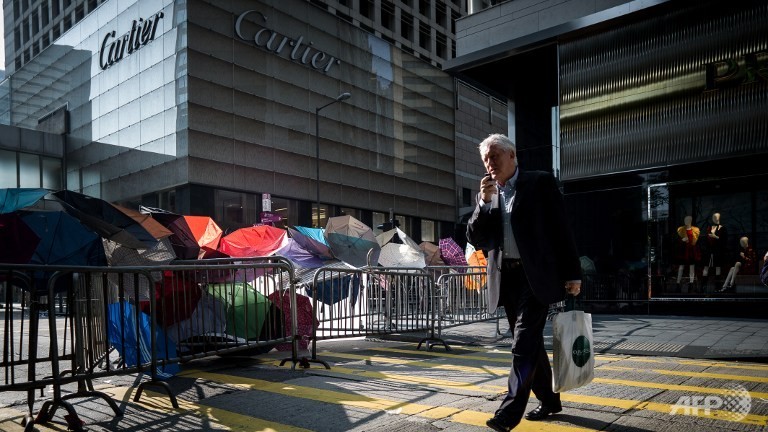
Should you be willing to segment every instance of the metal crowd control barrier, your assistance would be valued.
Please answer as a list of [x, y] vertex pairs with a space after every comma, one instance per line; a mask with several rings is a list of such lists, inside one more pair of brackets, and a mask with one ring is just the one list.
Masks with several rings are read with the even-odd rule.
[[[150, 377], [139, 385], [133, 401], [138, 401], [145, 386], [158, 386], [167, 393], [174, 407], [178, 407], [177, 400], [164, 380], [178, 371], [179, 363], [204, 356], [265, 352], [280, 344], [287, 344], [295, 364], [298, 360], [294, 334], [288, 327], [296, 328], [295, 291], [293, 267], [287, 260], [271, 257], [237, 262], [213, 262], [150, 267], [73, 267], [0, 265], [0, 291], [4, 291], [2, 350], [0, 391], [19, 391], [27, 393], [28, 414], [24, 418], [25, 431], [32, 430], [34, 424], [50, 423], [59, 407], [67, 411], [66, 419], [70, 430], [82, 430], [83, 424], [70, 400], [77, 398], [102, 398], [117, 416], [123, 415], [116, 403], [104, 393], [93, 391], [93, 378], [134, 373], [146, 374]], [[34, 415], [35, 392], [52, 385], [52, 398], [44, 402], [38, 413]], [[65, 292], [67, 315], [48, 313], [54, 299]], [[75, 385], [75, 389], [68, 388], [64, 395], [64, 386]]]
[[[281, 365], [288, 361], [292, 361], [294, 367], [299, 362], [297, 342], [297, 324], [295, 278], [295, 270], [290, 260], [280, 256], [237, 258], [222, 258], [173, 262], [173, 268], [192, 265], [198, 267], [197, 275], [205, 269], [205, 279], [215, 281], [213, 294], [219, 298], [225, 295], [235, 301], [242, 300], [246, 303], [240, 305], [238, 311], [246, 310], [248, 304], [255, 305], [252, 309], [257, 312], [264, 311], [264, 322], [243, 322], [240, 313], [227, 318], [237, 318], [226, 323], [215, 319], [211, 322], [211, 317], [222, 317], [213, 308], [210, 298], [204, 303], [208, 319], [203, 314], [201, 319], [192, 320], [191, 326], [183, 326], [179, 329], [174, 327], [172, 331], [179, 332], [175, 339], [184, 341], [183, 348], [189, 351], [184, 354], [184, 359], [206, 356], [213, 352], [218, 355], [225, 355], [234, 352], [241, 354], [257, 354], [266, 353], [276, 346], [280, 350], [291, 350], [291, 357], [281, 360]], [[257, 293], [255, 297], [242, 296], [244, 284], [251, 285]], [[186, 338], [190, 330], [205, 330], [206, 337]], [[227, 324], [234, 326], [234, 339], [231, 332], [225, 334], [222, 329]], [[208, 323], [208, 328], [200, 328], [204, 323]], [[258, 338], [254, 337], [257, 332]]]
[[478, 322], [496, 320], [497, 324], [497, 333], [500, 333], [499, 326], [499, 320], [504, 317], [503, 309], [498, 309], [493, 313], [489, 313], [486, 293], [487, 285], [486, 268], [478, 266], [454, 267], [427, 267], [432, 272], [436, 275], [436, 302], [438, 306], [438, 317], [436, 321], [436, 332], [438, 338], [442, 336], [442, 329]]
[[305, 272], [304, 277], [297, 282], [297, 291], [306, 293], [312, 300], [313, 319], [312, 324], [311, 357], [307, 362], [318, 362], [329, 368], [328, 363], [317, 358], [317, 341], [336, 338], [383, 335], [392, 333], [424, 331], [427, 335], [419, 344], [427, 340], [443, 342], [434, 337], [435, 308], [434, 299], [434, 279], [422, 269], [367, 267], [360, 269], [326, 266], [311, 272]]

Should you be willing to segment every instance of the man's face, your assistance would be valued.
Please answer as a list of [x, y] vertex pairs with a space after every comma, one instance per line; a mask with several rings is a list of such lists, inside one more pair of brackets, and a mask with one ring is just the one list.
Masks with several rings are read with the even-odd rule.
[[487, 172], [491, 174], [493, 179], [499, 182], [505, 182], [513, 176], [516, 168], [515, 161], [515, 153], [512, 151], [508, 152], [504, 151], [502, 147], [492, 144], [489, 148], [488, 152], [483, 156], [483, 162]]

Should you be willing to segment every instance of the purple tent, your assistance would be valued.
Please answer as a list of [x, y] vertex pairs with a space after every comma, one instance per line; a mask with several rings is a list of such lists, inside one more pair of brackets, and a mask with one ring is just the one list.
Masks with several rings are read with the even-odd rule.
[[439, 246], [442, 258], [445, 263], [450, 266], [467, 266], [468, 264], [462, 249], [451, 237], [439, 239]]
[[310, 269], [318, 268], [324, 265], [325, 261], [321, 258], [311, 253], [305, 249], [296, 241], [292, 238], [288, 238], [286, 245], [276, 251], [273, 255], [283, 256], [293, 262], [296, 266], [304, 268], [312, 268]]

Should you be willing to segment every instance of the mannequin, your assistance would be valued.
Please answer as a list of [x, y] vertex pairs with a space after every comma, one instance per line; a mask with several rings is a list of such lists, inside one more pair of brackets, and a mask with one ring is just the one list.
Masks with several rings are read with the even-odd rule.
[[753, 249], [749, 244], [749, 238], [745, 236], [740, 238], [740, 251], [735, 263], [730, 269], [723, 286], [718, 292], [725, 292], [735, 290], [734, 284], [735, 278], [740, 272], [747, 274], [755, 274], [756, 255]]
[[767, 251], [763, 258], [763, 264], [760, 271], [760, 277], [761, 281], [764, 285], [768, 286], [768, 253]]
[[727, 229], [721, 223], [720, 213], [714, 213], [711, 219], [712, 223], [707, 231], [707, 253], [702, 274], [703, 281], [702, 285], [706, 285], [709, 274], [709, 269], [714, 266], [716, 279], [719, 280], [721, 273], [721, 268], [727, 266], [726, 259]]
[[695, 264], [701, 260], [700, 251], [697, 246], [697, 242], [699, 237], [700, 231], [698, 227], [692, 226], [692, 216], [685, 216], [684, 221], [684, 225], [677, 228], [677, 234], [681, 243], [680, 253], [679, 257], [680, 265], [678, 269], [677, 279], [677, 283], [680, 284], [682, 279], [684, 269], [687, 265], [689, 269], [689, 282], [693, 283], [695, 276]]

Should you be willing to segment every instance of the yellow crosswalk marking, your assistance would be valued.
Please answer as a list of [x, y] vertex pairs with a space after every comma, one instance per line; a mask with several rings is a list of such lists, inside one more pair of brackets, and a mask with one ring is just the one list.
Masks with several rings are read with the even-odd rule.
[[683, 359], [665, 360], [640, 357], [635, 356], [631, 356], [626, 359], [635, 362], [670, 364], [679, 364], [692, 366], [724, 368], [731, 369], [739, 369], [759, 371], [764, 371], [768, 372], [768, 365], [757, 364], [753, 363], [748, 364], [738, 363], [727, 363], [720, 361], [707, 361]]
[[[732, 393], [733, 389], [727, 389], [697, 386], [659, 383], [655, 382], [647, 382], [619, 379], [603, 378], [595, 377], [593, 380], [594, 383], [621, 385], [633, 387], [650, 388], [684, 392], [695, 393], [702, 393], [722, 395], [727, 395]], [[752, 399], [762, 398], [760, 399], [768, 399], [768, 392], [762, 392], [748, 391], [749, 394]]]
[[[450, 370], [478, 374], [491, 374], [495, 376], [506, 376], [509, 370], [496, 368], [486, 368], [445, 364], [429, 363], [417, 361], [404, 363], [399, 359], [395, 359], [384, 357], [369, 357], [362, 355], [344, 354], [325, 352], [333, 357], [345, 357], [351, 359], [361, 359], [385, 363]], [[697, 386], [617, 379], [595, 377], [592, 382], [597, 383], [643, 388], [650, 388], [691, 393], [701, 393], [717, 395], [728, 395], [733, 389]], [[506, 387], [496, 386], [475, 386], [448, 381], [444, 384], [438, 381], [432, 382], [423, 381], [419, 384], [453, 387], [468, 390], [495, 392], [500, 391], [506, 391]], [[351, 369], [342, 369], [338, 366], [334, 366], [332, 370], [364, 376], [386, 379], [390, 375], [379, 372], [368, 372]], [[747, 391], [752, 399], [768, 399], [768, 392]], [[395, 377], [405, 379], [403, 374], [391, 374]], [[278, 366], [279, 361], [273, 363]]]
[[[561, 393], [561, 400], [568, 402], [589, 404], [599, 406], [608, 406], [628, 410], [634, 409], [641, 410], [651, 410], [670, 414], [674, 409], [675, 405], [636, 400], [612, 398], [579, 394]], [[482, 371], [499, 373], [507, 371], [496, 369], [442, 364], [420, 361], [411, 361], [405, 362], [401, 359], [397, 359], [378, 356], [370, 356], [327, 352], [323, 354], [333, 357], [337, 357], [411, 366], [470, 371], [477, 373]], [[768, 416], [750, 415], [740, 420], [735, 420], [733, 413], [726, 411], [706, 410], [701, 409], [681, 414], [731, 421], [754, 425], [768, 425]], [[658, 388], [664, 388], [669, 390], [692, 391], [714, 394], [726, 394], [726, 390], [722, 389], [668, 384], [660, 384], [623, 380], [615, 380], [614, 384], [619, 384], [637, 387]], [[476, 387], [477, 390], [495, 393], [499, 390], [490, 386], [483, 386], [486, 388]], [[749, 392], [753, 398], [762, 397], [765, 393], [757, 392]], [[399, 380], [399, 374], [386, 379]], [[608, 379], [595, 378], [595, 382], [606, 379], [605, 383], [609, 383]], [[408, 379], [412, 382], [417, 378]], [[635, 370], [630, 368], [622, 368], [629, 370]], [[431, 385], [438, 385], [432, 381]], [[682, 375], [688, 375], [685, 371]]]
[[413, 361], [396, 358], [379, 356], [371, 356], [354, 354], [330, 352], [327, 351], [320, 353], [332, 357], [353, 360], [361, 360], [369, 362], [375, 362], [387, 364], [393, 364], [406, 366], [411, 366], [449, 370], [463, 371], [473, 373], [479, 373], [490, 374], [501, 377], [508, 375], [509, 369], [467, 366], [462, 365], [444, 364], [435, 363], [431, 361], [425, 361], [419, 360]]
[[[0, 409], [0, 430], [7, 432], [23, 432], [25, 428], [21, 426], [21, 422], [27, 413], [9, 407], [5, 407]], [[46, 431], [51, 429], [44, 428], [44, 426], [37, 429], [40, 431]]]
[[[456, 364], [440, 364], [429, 361], [423, 361], [419, 360], [413, 361], [395, 358], [379, 356], [371, 356], [324, 351], [320, 353], [331, 357], [403, 365], [461, 371], [472, 373], [485, 373], [500, 376], [505, 376], [509, 373], [509, 369], [455, 365]], [[678, 371], [658, 369], [639, 369], [625, 367], [604, 365], [597, 367], [597, 371], [603, 370], [622, 371], [631, 371], [647, 373], [655, 373], [667, 375], [679, 375], [693, 377], [712, 378], [737, 381], [742, 379], [748, 381], [767, 382], [768, 378], [748, 376], [699, 372]], [[675, 385], [668, 385], [672, 390], [689, 391], [718, 394], [719, 390], [710, 391], [710, 387], [689, 387], [671, 388]], [[625, 380], [624, 385], [639, 387], [645, 387], [647, 382], [642, 382]], [[749, 392], [753, 398], [765, 398], [766, 394], [762, 392]], [[509, 359], [503, 362], [510, 363]]]
[[[142, 408], [157, 412], [170, 413], [190, 413], [198, 417], [204, 418], [217, 425], [222, 426], [234, 431], [273, 432], [277, 431], [298, 432], [310, 432], [309, 430], [285, 424], [265, 420], [250, 416], [244, 415], [218, 408], [197, 404], [177, 398], [179, 409], [173, 408], [169, 396], [149, 391], [144, 391], [138, 403]], [[106, 387], [99, 390], [126, 404], [137, 404], [131, 400], [136, 389], [132, 387]]]
[[[738, 369], [758, 371], [768, 371], [768, 365], [749, 363], [725, 362], [713, 360], [696, 360], [680, 358], [670, 359], [663, 359], [616, 354], [596, 354], [595, 360], [611, 361], [624, 360], [636, 362], [653, 363], [657, 364], [672, 365], [680, 364], [684, 365], [706, 367], [713, 367], [729, 369]], [[453, 356], [465, 358], [494, 361], [508, 360], [508, 358], [502, 359], [484, 356], [478, 357], [472, 357], [455, 353], [464, 351], [477, 352], [481, 352], [491, 354], [510, 355], [509, 350], [496, 348], [468, 346], [463, 346], [459, 348], [454, 348], [452, 352], [438, 351], [429, 351], [419, 350], [415, 348], [411, 349], [402, 349], [381, 347], [367, 348], [371, 350], [407, 353], [414, 353], [440, 357]], [[552, 359], [552, 352], [547, 354]]]
[[677, 370], [653, 369], [645, 369], [639, 370], [635, 368], [616, 366], [600, 366], [598, 370], [623, 371], [640, 371], [650, 373], [655, 373], [663, 375], [684, 376], [702, 378], [720, 379], [724, 380], [743, 381], [763, 383], [768, 383], [768, 377], [753, 376], [745, 375], [738, 375], [704, 372], [683, 371]]
[[[230, 385], [240, 388], [261, 391], [346, 406], [351, 406], [378, 411], [395, 412], [405, 415], [413, 415], [434, 420], [441, 419], [446, 419], [454, 422], [479, 426], [485, 426], [485, 422], [493, 414], [476, 411], [466, 410], [450, 407], [437, 407], [404, 401], [376, 398], [363, 395], [273, 382], [239, 376], [226, 375], [195, 370], [182, 372], [183, 376], [207, 380]], [[544, 425], [524, 421], [516, 430], [528, 431], [583, 432], [591, 430], [585, 428], [548, 423]]]
[[331, 374], [335, 373], [375, 379], [389, 380], [408, 383], [441, 388], [451, 388], [460, 390], [473, 391], [483, 393], [499, 394], [507, 391], [507, 386], [481, 385], [476, 385], [471, 383], [432, 378], [419, 375], [410, 375], [403, 373], [393, 373], [365, 370], [335, 366], [329, 371], [323, 370], [316, 374], [321, 375], [326, 373]]
[[[738, 375], [707, 372], [700, 372], [659, 369], [644, 369], [640, 370], [633, 368], [610, 365], [598, 365], [596, 369], [603, 370], [648, 372], [669, 375], [677, 375], [706, 378], [764, 383], [768, 383], [768, 377], [753, 376], [747, 375]], [[448, 357], [452, 357], [452, 354], [441, 353], [423, 352], [411, 350], [391, 348], [372, 348], [373, 351], [381, 351], [408, 354], [426, 354], [430, 356]], [[454, 357], [465, 359], [495, 362], [496, 363], [510, 363], [510, 358], [506, 359], [486, 356], [472, 356], [460, 355]], [[633, 358], [627, 360], [636, 361]], [[694, 364], [692, 361], [687, 364]]]

